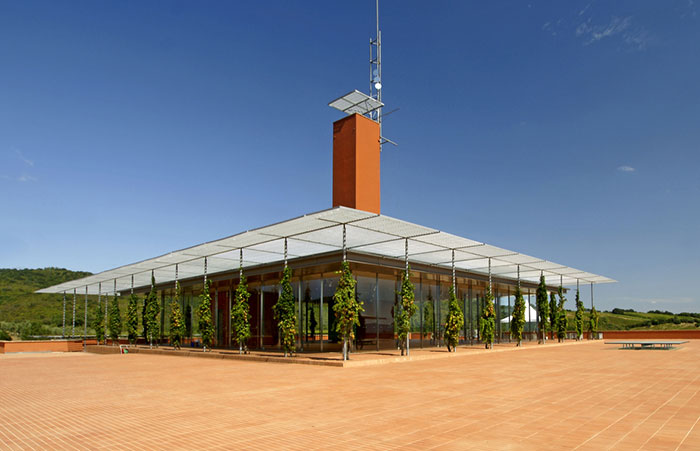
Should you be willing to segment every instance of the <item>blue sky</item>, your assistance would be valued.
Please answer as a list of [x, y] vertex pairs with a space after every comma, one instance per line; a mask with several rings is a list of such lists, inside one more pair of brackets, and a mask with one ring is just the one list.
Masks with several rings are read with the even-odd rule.
[[[368, 39], [374, 35], [374, 1], [346, 2], [273, 0], [264, 2], [82, 2], [0, 1], [0, 267], [65, 267], [96, 272], [331, 206], [332, 122], [341, 116], [325, 104], [352, 89], [368, 90]], [[384, 99], [388, 109], [401, 108], [385, 120], [385, 134], [400, 146], [385, 148], [382, 157], [382, 213], [614, 278], [620, 283], [595, 288], [597, 306], [700, 312], [700, 298], [694, 282], [700, 273], [700, 176], [700, 6], [691, 0], [454, 2], [382, 1]]]

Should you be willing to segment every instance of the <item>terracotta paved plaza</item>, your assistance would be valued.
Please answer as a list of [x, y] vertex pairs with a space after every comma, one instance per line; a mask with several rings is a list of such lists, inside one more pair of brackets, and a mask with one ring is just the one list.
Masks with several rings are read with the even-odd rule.
[[462, 349], [457, 357], [344, 368], [149, 355], [25, 354], [0, 356], [0, 449], [86, 449], [107, 448], [130, 449], [430, 449], [700, 449], [700, 341], [695, 341], [673, 351], [648, 350], [638, 351], [620, 350], [599, 342], [557, 346], [551, 345], [485, 354]]

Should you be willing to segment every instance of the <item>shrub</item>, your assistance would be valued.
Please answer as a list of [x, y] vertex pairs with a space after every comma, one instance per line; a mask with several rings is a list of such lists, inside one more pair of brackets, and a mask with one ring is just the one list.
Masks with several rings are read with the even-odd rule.
[[445, 328], [445, 337], [448, 351], [455, 351], [459, 341], [459, 333], [464, 324], [464, 316], [454, 291], [453, 287], [450, 287], [449, 302]]
[[12, 339], [12, 338], [9, 334], [9, 333], [2, 329], [0, 329], [0, 340], [9, 341], [13, 340]]
[[360, 325], [360, 314], [364, 311], [362, 302], [357, 299], [356, 292], [356, 281], [352, 275], [348, 262], [344, 261], [341, 268], [339, 282], [335, 293], [333, 297], [334, 302], [333, 309], [336, 320], [335, 324], [336, 330], [343, 339], [343, 359], [347, 361], [348, 355], [348, 349], [349, 341], [354, 339], [355, 335], [355, 327]]
[[276, 304], [273, 307], [274, 316], [278, 323], [278, 327], [280, 332], [280, 340], [286, 357], [295, 351], [296, 317], [295, 310], [293, 289], [291, 285], [291, 269], [286, 265], [283, 270], [283, 276], [280, 283], [281, 287], [281, 293]]

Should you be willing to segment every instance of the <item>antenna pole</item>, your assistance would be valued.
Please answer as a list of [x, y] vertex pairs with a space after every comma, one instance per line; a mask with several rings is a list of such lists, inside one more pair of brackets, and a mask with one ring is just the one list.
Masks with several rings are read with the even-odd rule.
[[[376, 0], [376, 36], [374, 40], [370, 40], [370, 96], [381, 102], [382, 96], [381, 92], [382, 88], [381, 79], [382, 81], [381, 54], [381, 31], [379, 25], [379, 0]], [[378, 108], [375, 112], [371, 113], [372, 118], [376, 120], [379, 125], [380, 133], [380, 152], [382, 145], [382, 108]]]

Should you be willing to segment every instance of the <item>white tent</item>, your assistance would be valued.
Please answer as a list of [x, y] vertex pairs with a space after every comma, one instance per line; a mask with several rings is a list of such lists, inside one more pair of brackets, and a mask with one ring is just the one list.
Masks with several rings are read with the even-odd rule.
[[[525, 319], [526, 323], [536, 323], [537, 321], [537, 314], [536, 309], [531, 306], [526, 304]], [[505, 318], [501, 319], [500, 323], [510, 323], [512, 315]]]

